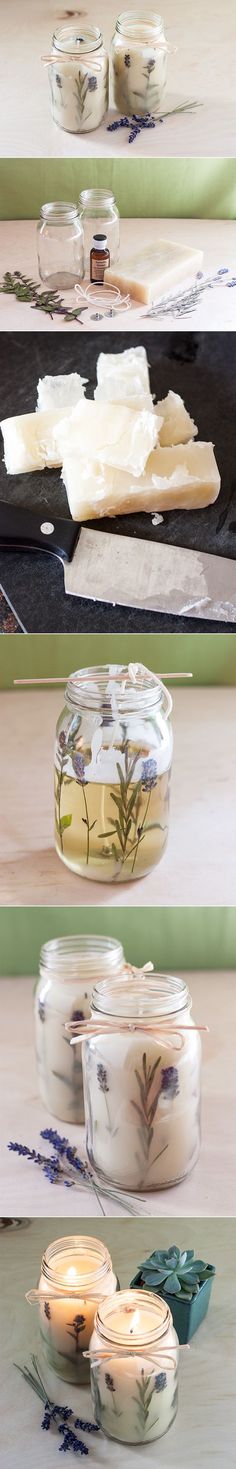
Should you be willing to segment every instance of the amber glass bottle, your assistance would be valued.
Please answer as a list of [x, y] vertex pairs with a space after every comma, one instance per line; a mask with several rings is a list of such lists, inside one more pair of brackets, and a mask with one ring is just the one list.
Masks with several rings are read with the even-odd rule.
[[106, 234], [95, 234], [93, 238], [91, 251], [90, 254], [90, 282], [103, 285], [105, 269], [110, 266], [110, 252], [108, 247]]

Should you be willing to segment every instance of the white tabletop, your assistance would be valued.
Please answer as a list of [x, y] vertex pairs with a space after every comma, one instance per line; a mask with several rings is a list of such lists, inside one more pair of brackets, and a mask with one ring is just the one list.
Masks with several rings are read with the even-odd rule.
[[[155, 331], [172, 328], [176, 331], [191, 329], [236, 330], [236, 289], [227, 287], [226, 281], [235, 275], [236, 245], [236, 226], [235, 221], [187, 219], [136, 220], [121, 219], [121, 247], [122, 255], [131, 253], [134, 241], [139, 243], [140, 251], [160, 237], [204, 251], [202, 270], [205, 278], [214, 278], [218, 270], [224, 268], [228, 270], [229, 275], [223, 277], [224, 283], [205, 291], [194, 310], [190, 308], [189, 313], [177, 318], [173, 310], [170, 315], [160, 314], [157, 320], [147, 315], [147, 307], [133, 302], [128, 312], [120, 310], [116, 317], [103, 317], [97, 323], [94, 319], [95, 306], [91, 306], [81, 317], [82, 329], [80, 323], [64, 323], [61, 317], [52, 319], [23, 302], [17, 302], [13, 295], [0, 295], [0, 330], [14, 330], [62, 332], [88, 330], [121, 331], [140, 330], [140, 324], [144, 324], [146, 329]], [[11, 272], [17, 270], [40, 285], [38, 270], [36, 235], [36, 222], [32, 219], [0, 222], [0, 243], [1, 279], [7, 270]], [[77, 306], [77, 298], [74, 291], [64, 293], [65, 308]], [[176, 290], [176, 298], [185, 288], [184, 284]]]
[[100, 906], [197, 905], [234, 905], [236, 873], [235, 827], [236, 779], [235, 749], [236, 688], [192, 688], [174, 689], [174, 751], [169, 840], [164, 858], [153, 872], [136, 882], [117, 885], [89, 881], [74, 874], [59, 859], [53, 846], [53, 751], [56, 720], [63, 704], [63, 690], [2, 692], [0, 738], [2, 745], [1, 767], [4, 772], [1, 795], [0, 864], [0, 902], [5, 905], [46, 904], [96, 904]]
[[[166, 0], [163, 9], [167, 40], [177, 51], [168, 57], [168, 83], [164, 105], [165, 109], [193, 100], [202, 103], [195, 112], [170, 117], [147, 134], [146, 129], [130, 148], [125, 130], [114, 134], [107, 132], [108, 115], [99, 129], [87, 134], [66, 133], [55, 125], [50, 115], [49, 92], [47, 73], [41, 62], [41, 55], [48, 54], [54, 29], [66, 20], [66, 7], [52, 0], [21, 0], [19, 26], [19, 0], [12, 0], [1, 8], [1, 62], [0, 147], [2, 157], [68, 157], [157, 156], [234, 157], [236, 148], [235, 99], [235, 65], [236, 13], [232, 0], [212, 0], [207, 6], [205, 1], [185, 0]], [[120, 6], [112, 0], [89, 0], [88, 8], [78, 10], [83, 22], [99, 24], [109, 48]], [[114, 110], [109, 113], [109, 121], [114, 119]]]
[[[204, 1221], [179, 1219], [174, 1222], [123, 1221], [122, 1227], [115, 1221], [101, 1221], [96, 1233], [109, 1247], [122, 1287], [130, 1282], [136, 1266], [155, 1248], [169, 1248], [174, 1240], [180, 1248], [194, 1248], [195, 1254], [216, 1266], [209, 1312], [191, 1341], [190, 1349], [180, 1352], [180, 1382], [179, 1411], [172, 1429], [157, 1443], [139, 1447], [123, 1446], [104, 1437], [102, 1433], [93, 1438], [82, 1435], [88, 1446], [91, 1469], [114, 1465], [114, 1469], [156, 1469], [208, 1469], [235, 1469], [235, 1273], [232, 1268], [235, 1252], [235, 1221], [213, 1219]], [[13, 1363], [30, 1365], [31, 1352], [36, 1353], [47, 1390], [54, 1402], [69, 1406], [80, 1415], [93, 1419], [89, 1387], [82, 1390], [65, 1384], [45, 1367], [39, 1340], [37, 1308], [29, 1306], [25, 1299], [25, 1292], [37, 1283], [42, 1253], [56, 1233], [61, 1237], [74, 1232], [74, 1224], [62, 1217], [56, 1232], [50, 1219], [31, 1220], [29, 1227], [16, 1231], [5, 1231], [1, 1239], [1, 1325], [2, 1347], [0, 1375], [0, 1409], [2, 1460], [7, 1469], [56, 1469], [60, 1440], [51, 1433], [43, 1434], [40, 1426], [43, 1414], [42, 1404], [15, 1370]], [[94, 1221], [86, 1220], [86, 1232], [94, 1233]], [[68, 1455], [68, 1463], [74, 1462], [73, 1456]]]
[[[1, 1135], [0, 1169], [2, 1212], [7, 1215], [31, 1214], [33, 1205], [35, 1214], [41, 1216], [47, 1213], [57, 1219], [63, 1210], [67, 1218], [85, 1218], [89, 1214], [101, 1220], [101, 1209], [93, 1190], [69, 1190], [62, 1185], [52, 1186], [37, 1166], [7, 1150], [8, 1141], [17, 1141], [50, 1155], [50, 1146], [40, 1140], [40, 1130], [53, 1126], [85, 1155], [85, 1129], [60, 1122], [45, 1110], [39, 1097], [34, 1047], [33, 996], [33, 980], [20, 978], [0, 980], [1, 1035], [0, 1040], [1, 1075], [0, 1090]], [[236, 973], [204, 972], [184, 975], [193, 999], [193, 1014], [197, 1024], [209, 1026], [209, 1034], [202, 1037], [203, 1064], [202, 1073], [202, 1143], [199, 1161], [191, 1174], [176, 1187], [143, 1196], [143, 1210], [150, 1216], [174, 1218], [179, 1214], [185, 1217], [232, 1214], [236, 1212], [235, 1077]], [[118, 1196], [114, 1203], [102, 1196], [102, 1205], [106, 1215], [113, 1217], [122, 1214]]]

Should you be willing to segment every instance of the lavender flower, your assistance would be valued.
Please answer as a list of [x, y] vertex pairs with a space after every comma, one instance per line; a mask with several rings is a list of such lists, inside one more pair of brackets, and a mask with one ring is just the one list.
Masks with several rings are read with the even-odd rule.
[[59, 745], [61, 750], [63, 751], [65, 747], [66, 743], [66, 736], [64, 731], [61, 731], [60, 735], [59, 736]]
[[70, 1449], [76, 1454], [84, 1455], [88, 1456], [88, 1447], [84, 1444], [82, 1440], [78, 1440], [75, 1434], [72, 1429], [65, 1427], [65, 1425], [61, 1425], [59, 1428], [59, 1434], [64, 1435], [63, 1442], [60, 1446], [59, 1452], [63, 1452], [66, 1453]]
[[150, 58], [149, 61], [148, 61], [145, 69], [148, 74], [149, 76], [153, 70], [155, 66], [155, 60], [154, 58]]
[[161, 1091], [169, 1095], [173, 1100], [179, 1093], [179, 1083], [178, 1072], [177, 1068], [173, 1066], [170, 1066], [162, 1070], [161, 1077]]
[[97, 78], [94, 76], [92, 76], [88, 78], [88, 91], [92, 93], [93, 93], [97, 90], [98, 84]]
[[41, 1001], [39, 999], [38, 1006], [38, 1015], [41, 1022], [44, 1023], [46, 1018], [45, 1011], [45, 1004]]
[[82, 785], [87, 784], [85, 773], [85, 761], [83, 755], [76, 751], [72, 756], [72, 763], [77, 782]]
[[51, 1319], [51, 1311], [50, 1307], [49, 1302], [45, 1301], [44, 1304], [44, 1312], [47, 1320], [50, 1321]]
[[100, 1063], [97, 1067], [97, 1078], [99, 1085], [100, 1089], [105, 1093], [109, 1093], [109, 1088], [106, 1068]]
[[85, 1017], [83, 1011], [81, 1010], [74, 1010], [71, 1015], [71, 1022], [74, 1023], [78, 1022], [78, 1023], [83, 1021]]
[[166, 1388], [167, 1384], [167, 1379], [166, 1374], [167, 1373], [163, 1372], [155, 1376], [154, 1386], [156, 1392], [160, 1392], [164, 1390]]
[[56, 83], [60, 90], [62, 87], [62, 80], [59, 74], [56, 74], [55, 81], [56, 79]]
[[124, 57], [124, 63], [127, 69], [129, 69], [131, 66], [131, 58], [129, 53], [126, 53]]
[[114, 1381], [110, 1373], [106, 1373], [105, 1376], [105, 1383], [107, 1388], [111, 1393], [115, 1393], [115, 1388]]
[[144, 760], [142, 764], [142, 772], [141, 774], [142, 786], [145, 791], [150, 791], [156, 786], [157, 782], [157, 767], [156, 762], [153, 758], [149, 758]]

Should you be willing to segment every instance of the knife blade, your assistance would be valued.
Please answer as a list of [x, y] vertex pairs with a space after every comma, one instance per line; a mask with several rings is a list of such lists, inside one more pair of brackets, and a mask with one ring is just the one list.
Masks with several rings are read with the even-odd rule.
[[46, 521], [40, 514], [0, 502], [0, 546], [44, 552], [55, 555], [64, 563], [65, 592], [73, 596], [136, 608], [220, 622], [236, 622], [236, 564], [234, 560], [163, 543], [147, 541], [110, 532], [82, 527], [71, 520], [59, 518]]

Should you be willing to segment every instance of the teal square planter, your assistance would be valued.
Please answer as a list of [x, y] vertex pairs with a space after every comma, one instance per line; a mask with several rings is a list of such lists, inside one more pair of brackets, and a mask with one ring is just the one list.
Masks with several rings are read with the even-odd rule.
[[166, 1292], [161, 1292], [162, 1299], [164, 1298], [172, 1313], [173, 1321], [180, 1343], [183, 1344], [190, 1340], [202, 1322], [206, 1314], [208, 1309], [214, 1276], [201, 1283], [198, 1293], [189, 1300], [181, 1300]]

